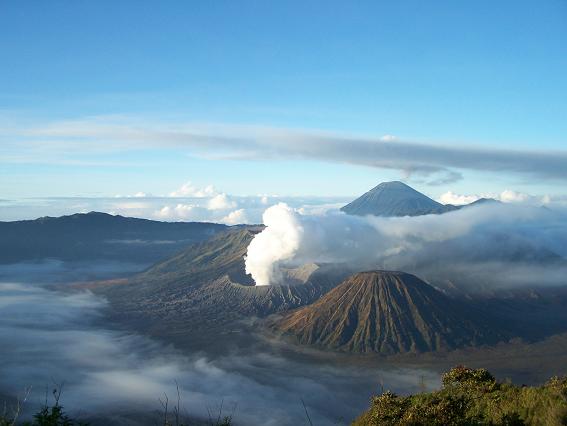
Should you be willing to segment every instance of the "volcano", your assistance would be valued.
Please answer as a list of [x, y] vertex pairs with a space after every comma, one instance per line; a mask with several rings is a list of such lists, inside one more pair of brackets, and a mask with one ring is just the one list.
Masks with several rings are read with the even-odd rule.
[[369, 215], [390, 217], [395, 216], [416, 216], [428, 214], [438, 214], [457, 209], [453, 206], [446, 206], [437, 202], [407, 185], [399, 181], [385, 182], [380, 184], [345, 206], [340, 209], [347, 214], [361, 216]]
[[261, 227], [245, 227], [220, 233], [209, 240], [195, 244], [171, 258], [155, 265], [143, 273], [115, 282], [101, 283], [92, 287], [93, 291], [104, 294], [121, 317], [139, 319], [144, 321], [157, 320], [163, 324], [171, 322], [185, 324], [181, 328], [187, 327], [196, 328], [209, 324], [220, 325], [251, 317], [262, 317], [275, 313], [289, 310], [312, 303], [347, 277], [352, 271], [342, 265], [308, 264], [292, 268], [282, 268], [284, 280], [282, 285], [256, 286], [250, 276], [246, 274], [244, 260], [248, 246]]
[[479, 319], [468, 308], [453, 300], [415, 276], [404, 272], [370, 271], [354, 274], [313, 304], [291, 312], [271, 324], [272, 328], [295, 339], [299, 344], [310, 344], [325, 348], [349, 352], [366, 353], [375, 352], [385, 354], [408, 352], [425, 352], [494, 343], [504, 338], [503, 334], [495, 330], [484, 320]]

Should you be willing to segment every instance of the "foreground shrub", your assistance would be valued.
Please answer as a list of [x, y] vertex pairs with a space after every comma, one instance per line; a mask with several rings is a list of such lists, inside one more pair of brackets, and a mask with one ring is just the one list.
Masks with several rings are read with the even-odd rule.
[[567, 377], [554, 377], [541, 387], [514, 386], [510, 384], [500, 383], [485, 369], [472, 369], [460, 366], [452, 369], [442, 376], [442, 388], [437, 391], [407, 396], [398, 396], [388, 391], [372, 399], [370, 409], [353, 422], [353, 426], [417, 426], [421, 425], [442, 426], [470, 426], [481, 425], [504, 426], [536, 425], [546, 426], [567, 425]]

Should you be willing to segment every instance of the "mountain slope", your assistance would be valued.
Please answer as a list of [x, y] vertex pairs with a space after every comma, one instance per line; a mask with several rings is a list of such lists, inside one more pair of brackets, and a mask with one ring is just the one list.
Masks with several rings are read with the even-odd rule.
[[310, 264], [284, 271], [285, 285], [255, 286], [250, 276], [245, 273], [244, 257], [248, 246], [259, 229], [258, 227], [247, 227], [218, 234], [209, 240], [195, 244], [177, 255], [156, 265], [142, 273], [125, 280], [91, 285], [93, 291], [104, 294], [114, 307], [119, 316], [130, 319], [140, 318], [146, 321], [159, 319], [160, 323], [165, 324], [169, 321], [177, 323], [178, 327], [195, 329], [209, 325], [221, 325], [248, 317], [262, 317], [278, 312], [290, 310], [313, 302], [343, 280], [348, 274], [348, 269], [342, 266]]
[[454, 209], [445, 206], [433, 200], [421, 193], [401, 182], [395, 181], [393, 182], [385, 182], [380, 184], [345, 206], [340, 209], [347, 214], [362, 216], [366, 215], [385, 216], [415, 216], [429, 214], [438, 214]]
[[216, 233], [226, 229], [227, 225], [193, 222], [162, 222], [95, 212], [84, 214], [76, 214], [59, 217], [45, 217], [34, 220], [28, 220], [9, 222], [0, 222], [0, 263], [8, 263], [51, 258], [73, 261], [82, 260], [90, 261], [104, 259], [144, 263], [155, 262], [166, 257], [195, 242], [209, 238]]
[[469, 314], [461, 306], [413, 275], [401, 272], [372, 271], [355, 274], [313, 304], [289, 313], [272, 325], [274, 329], [294, 337], [300, 343], [353, 352], [377, 352], [387, 354], [402, 352], [423, 352], [496, 342], [503, 337]]
[[244, 259], [248, 246], [254, 237], [263, 228], [252, 226], [247, 226], [242, 228], [219, 233], [209, 239], [192, 245], [176, 255], [155, 265], [143, 273], [135, 277], [136, 280], [155, 280], [172, 282], [183, 280], [189, 276], [194, 280], [201, 277], [207, 281], [213, 280], [227, 274], [237, 281], [251, 285], [254, 284], [250, 277], [245, 274]]

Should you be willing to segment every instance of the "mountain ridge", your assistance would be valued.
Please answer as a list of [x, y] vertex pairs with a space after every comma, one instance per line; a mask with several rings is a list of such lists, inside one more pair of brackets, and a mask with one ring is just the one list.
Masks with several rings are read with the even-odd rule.
[[127, 217], [99, 212], [89, 212], [56, 217], [47, 216], [31, 220], [0, 222], [0, 263], [9, 263], [54, 258], [67, 261], [94, 260], [106, 259], [116, 261], [124, 261], [140, 263], [153, 263], [169, 256], [195, 242], [204, 240], [223, 230], [228, 229], [227, 225], [202, 222], [164, 222], [145, 219]]

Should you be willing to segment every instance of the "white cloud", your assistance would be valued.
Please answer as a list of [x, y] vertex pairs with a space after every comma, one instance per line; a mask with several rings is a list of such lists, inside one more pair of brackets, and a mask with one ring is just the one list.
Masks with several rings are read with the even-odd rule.
[[195, 210], [195, 206], [184, 204], [177, 204], [175, 208], [175, 211], [178, 217], [186, 219], [190, 218]]
[[155, 212], [154, 216], [161, 219], [170, 220], [181, 220], [196, 219], [196, 206], [185, 204], [180, 203], [173, 207], [169, 206], [165, 206], [156, 212]]
[[438, 199], [439, 202], [443, 204], [462, 205], [469, 204], [481, 198], [477, 195], [467, 195], [457, 194], [451, 191], [448, 191], [440, 196]]
[[171, 219], [173, 215], [173, 210], [172, 208], [168, 206], [164, 206], [159, 210], [155, 212], [154, 216], [158, 218], [165, 219]]
[[[463, 205], [469, 204], [482, 198], [491, 198], [506, 203], [518, 203], [538, 205], [549, 204], [555, 200], [551, 196], [547, 195], [540, 196], [538, 195], [533, 195], [508, 189], [498, 193], [470, 194], [459, 194], [449, 191], [441, 195], [438, 199], [438, 201], [444, 204]], [[561, 201], [559, 198], [555, 201]]]
[[215, 196], [210, 199], [207, 205], [210, 210], [225, 210], [230, 209], [236, 207], [236, 203], [229, 198], [224, 192]]
[[200, 198], [213, 196], [217, 194], [216, 189], [211, 185], [206, 186], [203, 188], [199, 188], [195, 186], [189, 181], [184, 183], [181, 187], [174, 191], [169, 194], [170, 197], [195, 197]]
[[113, 197], [118, 198], [147, 198], [152, 196], [153, 195], [140, 191], [132, 195], [127, 195], [117, 194]]
[[530, 198], [534, 198], [533, 197], [527, 194], [518, 192], [511, 190], [506, 189], [498, 197], [500, 201], [508, 203], [527, 202]]
[[244, 209], [239, 209], [229, 213], [228, 215], [221, 219], [221, 223], [226, 223], [224, 224], [231, 225], [249, 223], [248, 220], [246, 213]]
[[150, 204], [144, 201], [145, 202], [131, 201], [121, 201], [113, 203], [113, 207], [116, 209], [125, 210], [142, 210], [147, 209], [150, 205]]
[[301, 207], [297, 208], [297, 212], [303, 215], [323, 215], [333, 211], [337, 211], [346, 204], [343, 202], [338, 203], [324, 203], [310, 204], [302, 205]]
[[[187, 149], [194, 155], [231, 159], [265, 159], [312, 160], [377, 168], [397, 170], [407, 175], [430, 178], [429, 184], [448, 183], [462, 178], [461, 170], [470, 170], [561, 181], [567, 180], [567, 151], [538, 151], [499, 149], [479, 147], [465, 147], [459, 144], [445, 145], [433, 143], [429, 144], [400, 140], [389, 135], [369, 138], [327, 132], [299, 130], [261, 126], [240, 126], [217, 124], [201, 125], [193, 123], [146, 123], [132, 118], [118, 117], [93, 117], [80, 120], [55, 122], [36, 128], [25, 126], [13, 129], [6, 139], [15, 141], [1, 147], [4, 161], [20, 162], [24, 161], [61, 162], [61, 152], [74, 158], [64, 158], [65, 162], [83, 161], [85, 153], [132, 151], [143, 149], [163, 150], [168, 149], [180, 150]], [[183, 190], [174, 192], [175, 196], [189, 196], [195, 193], [190, 186], [187, 195]]]
[[264, 210], [276, 201], [284, 201], [295, 208], [305, 207], [302, 211], [308, 212], [328, 210], [328, 206], [340, 207], [348, 202], [351, 198], [337, 197], [282, 197], [275, 194], [261, 194], [250, 196], [237, 196], [218, 191], [212, 185], [197, 187], [187, 182], [179, 188], [168, 195], [156, 196], [144, 191], [125, 195], [116, 195], [112, 197], [93, 197], [49, 198], [20, 201], [9, 208], [0, 209], [0, 220], [33, 219], [44, 216], [58, 216], [80, 212], [96, 211], [110, 213], [124, 216], [171, 221], [196, 221], [238, 223], [260, 223]]

